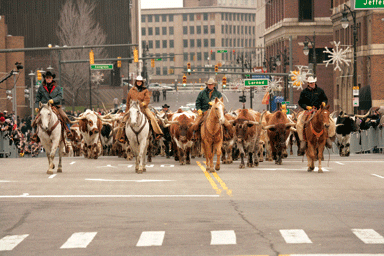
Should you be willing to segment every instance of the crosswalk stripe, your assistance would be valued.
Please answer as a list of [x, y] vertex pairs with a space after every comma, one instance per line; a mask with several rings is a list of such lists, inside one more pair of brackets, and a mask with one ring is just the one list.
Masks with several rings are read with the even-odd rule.
[[235, 230], [226, 230], [222, 231], [211, 231], [211, 245], [221, 245], [236, 244], [236, 235], [234, 231]]
[[374, 230], [372, 229], [352, 229], [352, 232], [361, 240], [366, 244], [384, 244], [384, 237], [382, 236]]
[[8, 251], [12, 250], [27, 237], [29, 236], [29, 234], [25, 234], [23, 235], [17, 235], [7, 236], [1, 239], [0, 242], [0, 251]]
[[91, 241], [93, 240], [97, 233], [98, 232], [79, 232], [77, 233], [73, 233], [69, 239], [60, 247], [61, 249], [80, 248], [86, 248]]
[[140, 247], [143, 246], [160, 246], [162, 245], [165, 233], [165, 231], [145, 231], [144, 233], [143, 231], [136, 246]]
[[287, 243], [296, 243], [294, 244], [301, 243], [312, 243], [312, 242], [307, 235], [304, 230], [300, 229], [293, 229], [289, 230], [280, 230], [281, 235], [282, 235], [286, 242]]

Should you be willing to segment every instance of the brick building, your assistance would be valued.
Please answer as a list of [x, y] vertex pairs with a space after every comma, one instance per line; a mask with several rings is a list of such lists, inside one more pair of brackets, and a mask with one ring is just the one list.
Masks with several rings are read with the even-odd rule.
[[[0, 49], [24, 48], [24, 36], [13, 36], [8, 33], [8, 28], [4, 16], [0, 16]], [[18, 116], [22, 117], [31, 114], [31, 109], [29, 105], [29, 101], [24, 96], [25, 82], [24, 73], [24, 69], [20, 71], [20, 75], [16, 75], [16, 82], [17, 110]], [[3, 78], [12, 70], [17, 70], [15, 64], [17, 62], [21, 62], [24, 66], [24, 52], [16, 52], [14, 53], [0, 53], [0, 67], [1, 77]], [[12, 100], [8, 100], [6, 92], [8, 90], [13, 90], [15, 82], [14, 77], [10, 77], [9, 79], [0, 84], [0, 111], [8, 110], [8, 112], [12, 112], [13, 108], [12, 104]]]

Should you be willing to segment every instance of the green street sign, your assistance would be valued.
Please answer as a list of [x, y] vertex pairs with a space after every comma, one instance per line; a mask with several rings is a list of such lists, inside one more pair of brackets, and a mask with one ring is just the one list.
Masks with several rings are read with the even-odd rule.
[[91, 64], [90, 67], [91, 70], [113, 70], [113, 64]]
[[217, 50], [217, 53], [227, 53], [227, 50]]
[[268, 86], [269, 84], [269, 79], [244, 79], [244, 85], [247, 86]]
[[352, 5], [352, 9], [357, 10], [365, 10], [380, 9], [384, 9], [384, 2], [381, 0], [354, 0], [354, 4]]
[[156, 61], [162, 61], [162, 58], [158, 58], [156, 59], [154, 60]]

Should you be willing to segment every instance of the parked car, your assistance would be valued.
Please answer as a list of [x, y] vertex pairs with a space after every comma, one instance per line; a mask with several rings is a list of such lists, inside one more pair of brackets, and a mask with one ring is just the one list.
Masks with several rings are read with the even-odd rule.
[[162, 85], [158, 83], [152, 83], [148, 85], [148, 89], [150, 90], [157, 89], [161, 91], [164, 89], [168, 90], [166, 91], [171, 91], [174, 89], [171, 87], [166, 85]]

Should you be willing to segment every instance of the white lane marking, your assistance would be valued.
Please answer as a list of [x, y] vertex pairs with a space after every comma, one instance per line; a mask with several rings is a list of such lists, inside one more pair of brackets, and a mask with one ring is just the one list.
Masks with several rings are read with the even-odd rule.
[[74, 162], [71, 162], [70, 165], [74, 165], [72, 164], [76, 163], [75, 160]]
[[113, 166], [109, 164], [105, 166], [98, 166], [95, 168], [106, 168], [104, 167], [113, 168], [118, 168], [114, 166]]
[[376, 174], [372, 174], [372, 175], [380, 178], [384, 178], [384, 177]]
[[25, 234], [23, 235], [17, 235], [7, 236], [1, 239], [0, 242], [0, 251], [8, 251], [12, 250], [27, 237], [29, 236], [29, 234]]
[[199, 197], [204, 198], [219, 197], [219, 195], [28, 195], [28, 193], [26, 193], [22, 195], [6, 195], [0, 196], [0, 199], [9, 198], [201, 198]]
[[162, 164], [164, 165], [160, 165], [160, 167], [174, 167], [174, 165], [168, 164], [170, 165], [166, 164]]
[[343, 163], [335, 161], [337, 162], [334, 162], [340, 165], [346, 165]]
[[165, 233], [165, 231], [145, 231], [144, 233], [143, 231], [136, 246], [160, 246], [162, 245]]
[[97, 233], [98, 232], [79, 232], [71, 235], [71, 237], [60, 247], [61, 249], [80, 248], [86, 248], [91, 241], [93, 240]]
[[312, 243], [312, 242], [307, 235], [304, 230], [300, 229], [294, 229], [290, 230], [280, 230], [281, 235], [282, 235], [286, 242], [287, 243], [295, 243], [293, 244], [302, 243]]
[[[329, 170], [325, 168], [322, 168], [323, 172], [329, 172]], [[314, 172], [318, 172], [319, 168], [317, 167], [315, 167]]]
[[57, 174], [52, 174], [54, 175], [51, 175], [47, 178], [51, 179], [54, 178]]
[[120, 166], [126, 166], [127, 168], [131, 168], [133, 165], [119, 164], [117, 165]]
[[154, 165], [146, 165], [147, 168], [151, 168], [155, 166]]
[[211, 231], [211, 245], [221, 245], [236, 244], [236, 235], [234, 231], [235, 230], [225, 230], [221, 231]]
[[138, 180], [116, 180], [100, 179], [86, 179], [84, 180], [95, 181], [101, 181], [118, 182], [135, 182], [139, 183], [148, 182], [161, 182], [176, 181], [174, 180], [144, 180], [146, 179]]
[[352, 232], [361, 240], [366, 244], [384, 244], [384, 237], [382, 236], [374, 230], [372, 229], [352, 229]]
[[[0, 183], [8, 183], [8, 182], [11, 182], [11, 181], [8, 180], [0, 180]], [[13, 181], [12, 182], [13, 182]]]

